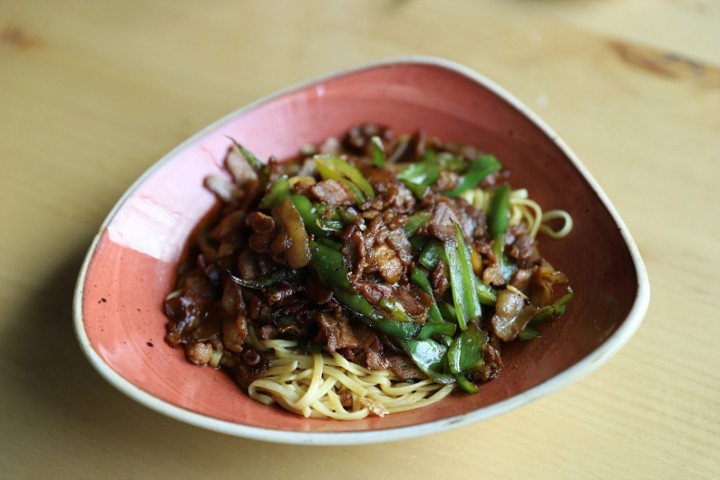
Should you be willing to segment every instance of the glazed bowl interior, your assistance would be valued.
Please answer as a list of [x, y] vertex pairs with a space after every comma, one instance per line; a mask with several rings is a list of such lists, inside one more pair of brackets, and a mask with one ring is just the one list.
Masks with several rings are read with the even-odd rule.
[[[113, 385], [147, 406], [184, 421], [223, 432], [259, 439], [292, 443], [362, 443], [405, 438], [472, 422], [509, 410], [582, 377], [620, 348], [636, 329], [647, 306], [647, 282], [640, 257], [617, 213], [578, 160], [547, 126], [497, 86], [466, 68], [435, 59], [407, 59], [376, 64], [334, 75], [281, 92], [231, 114], [188, 140], [156, 164], [126, 193], [105, 222], [86, 259], [76, 293], [76, 327], [80, 343], [91, 362]], [[251, 401], [223, 372], [190, 365], [180, 349], [172, 349], [164, 341], [166, 319], [162, 310], [163, 299], [173, 288], [177, 265], [191, 231], [216, 200], [202, 185], [208, 174], [222, 174], [222, 160], [233, 137], [264, 159], [272, 155], [284, 160], [298, 153], [300, 146], [338, 135], [351, 126], [368, 121], [390, 126], [396, 134], [421, 129], [444, 140], [471, 144], [496, 155], [511, 172], [510, 182], [515, 188], [525, 187], [544, 208], [565, 208], [574, 218], [574, 230], [563, 240], [540, 239], [542, 254], [569, 277], [576, 295], [563, 318], [540, 326], [542, 337], [528, 342], [516, 342], [503, 348], [504, 370], [499, 378], [481, 386], [479, 395], [455, 394], [430, 408], [349, 422], [307, 419]]]

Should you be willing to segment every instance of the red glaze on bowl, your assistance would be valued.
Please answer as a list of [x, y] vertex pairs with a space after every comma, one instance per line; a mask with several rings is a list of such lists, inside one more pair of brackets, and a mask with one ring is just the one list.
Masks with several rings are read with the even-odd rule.
[[[232, 113], [186, 141], [153, 166], [127, 192], [107, 218], [89, 252], [79, 277], [75, 300], [75, 328], [82, 348], [94, 367], [118, 389], [148, 407], [191, 424], [239, 436], [286, 443], [335, 444], [369, 443], [407, 438], [464, 425], [503, 413], [573, 382], [601, 365], [629, 339], [641, 322], [649, 302], [649, 286], [643, 262], [627, 230], [607, 198], [567, 146], [545, 124], [511, 96], [480, 75], [464, 67], [443, 60], [413, 57], [373, 64], [293, 87]], [[542, 338], [503, 347], [505, 367], [499, 378], [481, 386], [478, 395], [457, 394], [430, 408], [350, 422], [302, 418], [250, 400], [223, 372], [188, 364], [181, 350], [170, 348], [164, 341], [166, 319], [163, 313], [163, 299], [172, 290], [177, 264], [191, 231], [214, 204], [214, 198], [202, 185], [207, 174], [222, 174], [221, 165], [232, 136], [260, 156], [286, 158], [297, 153], [300, 146], [321, 141], [363, 121], [389, 125], [397, 134], [421, 129], [444, 140], [471, 144], [493, 153], [511, 170], [513, 187], [525, 187], [545, 209], [563, 208], [573, 216], [575, 226], [570, 236], [562, 240], [541, 239], [541, 251], [559, 269], [567, 273], [576, 294], [564, 317], [541, 327]]]

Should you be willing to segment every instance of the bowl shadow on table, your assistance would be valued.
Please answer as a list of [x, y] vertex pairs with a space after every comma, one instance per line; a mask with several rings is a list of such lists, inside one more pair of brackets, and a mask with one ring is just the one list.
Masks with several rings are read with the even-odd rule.
[[[297, 449], [302, 450], [308, 468], [314, 468], [313, 455], [317, 454], [317, 461], [322, 462], [322, 448], [311, 449], [301, 446], [279, 445], [233, 437], [201, 429], [173, 420], [137, 404], [105, 382], [86, 360], [78, 344], [73, 330], [72, 301], [75, 283], [85, 254], [85, 246], [78, 245], [71, 255], [48, 275], [35, 292], [31, 292], [14, 316], [16, 325], [2, 340], [2, 353], [13, 366], [11, 384], [14, 408], [33, 413], [21, 421], [11, 423], [6, 434], [21, 439], [30, 431], [42, 430], [41, 437], [52, 444], [43, 446], [47, 451], [56, 452], [58, 465], [69, 468], [61, 457], [74, 449], [78, 465], [93, 464], [103, 457], [117, 461], [133, 457], [124, 467], [142, 466], [143, 462], [135, 463], [145, 457], [156, 465], [176, 464], [180, 458], [187, 469], [192, 470], [212, 459], [227, 467], [267, 459], [264, 469], [272, 469], [280, 448], [285, 456]], [[347, 453], [349, 462], [363, 462], [357, 455], [359, 450], [384, 448], [378, 445], [357, 446]], [[189, 458], [185, 452], [195, 452]], [[37, 442], [37, 433], [31, 440]]]

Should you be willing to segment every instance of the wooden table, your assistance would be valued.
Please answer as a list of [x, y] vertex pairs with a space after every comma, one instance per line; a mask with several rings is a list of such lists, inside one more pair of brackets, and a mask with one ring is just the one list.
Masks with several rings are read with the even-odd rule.
[[[107, 2], [29, 1], [0, 3], [0, 449], [0, 477], [9, 479], [150, 478], [504, 478], [720, 478], [720, 200], [720, 4], [717, 0], [549, 1], [514, 0], [396, 1], [184, 1]], [[515, 93], [564, 137], [602, 186], [626, 222], [648, 266], [653, 296], [645, 322], [630, 343], [604, 367], [572, 387], [499, 418], [437, 435], [389, 444], [333, 448], [282, 446], [234, 438], [187, 426], [137, 405], [105, 383], [85, 361], [72, 333], [71, 298], [81, 259], [104, 216], [131, 182], [164, 153], [209, 122], [265, 94], [308, 78], [384, 57], [420, 53], [449, 58], [474, 68]]]

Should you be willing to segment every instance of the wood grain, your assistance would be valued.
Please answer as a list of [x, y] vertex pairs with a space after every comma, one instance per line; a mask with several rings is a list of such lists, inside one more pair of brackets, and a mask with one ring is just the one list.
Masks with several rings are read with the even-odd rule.
[[[720, 202], [715, 198], [720, 171], [720, 1], [669, 0], [622, 2], [579, 0], [335, 1], [150, 1], [108, 2], [32, 0], [0, 3], [0, 317], [0, 478], [313, 478], [386, 476], [396, 478], [720, 478], [720, 353], [716, 339], [720, 337]], [[209, 122], [260, 96], [302, 80], [367, 61], [404, 54], [437, 55], [464, 63], [503, 85], [546, 119], [577, 153], [622, 214], [647, 263], [652, 287], [652, 302], [644, 324], [627, 346], [602, 369], [562, 392], [490, 421], [439, 435], [390, 444], [330, 449], [272, 445], [223, 436], [177, 423], [137, 405], [110, 387], [87, 365], [72, 336], [70, 307], [73, 285], [84, 252], [107, 212], [136, 177], [164, 153]]]

